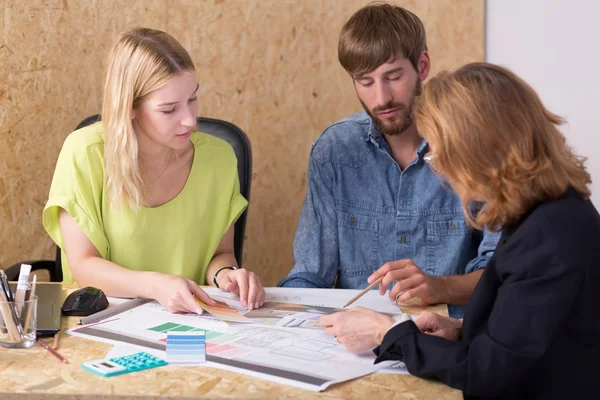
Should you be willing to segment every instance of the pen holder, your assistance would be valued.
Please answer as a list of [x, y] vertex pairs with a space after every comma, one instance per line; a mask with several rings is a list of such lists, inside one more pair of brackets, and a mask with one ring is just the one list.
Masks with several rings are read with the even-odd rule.
[[36, 340], [37, 312], [37, 295], [33, 299], [25, 301], [19, 304], [15, 302], [0, 301], [0, 346], [7, 348], [28, 348], [34, 345]]

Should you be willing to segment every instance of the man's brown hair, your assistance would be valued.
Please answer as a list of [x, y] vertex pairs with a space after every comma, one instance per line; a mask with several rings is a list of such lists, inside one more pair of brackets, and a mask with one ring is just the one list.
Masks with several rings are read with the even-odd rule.
[[413, 13], [400, 7], [384, 3], [372, 3], [358, 10], [344, 25], [339, 36], [338, 51], [338, 58], [344, 69], [353, 77], [368, 73], [400, 54], [411, 62], [417, 72], [420, 55], [427, 49], [425, 29], [420, 19]]

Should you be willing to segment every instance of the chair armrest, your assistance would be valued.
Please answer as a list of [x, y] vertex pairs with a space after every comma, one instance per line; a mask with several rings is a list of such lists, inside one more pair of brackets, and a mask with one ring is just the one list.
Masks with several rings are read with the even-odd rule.
[[50, 275], [50, 280], [53, 282], [55, 278], [54, 276], [55, 274], [56, 262], [53, 260], [38, 260], [34, 261], [25, 261], [17, 263], [7, 268], [5, 272], [9, 281], [17, 281], [20, 271], [21, 264], [28, 264], [32, 266], [31, 271], [42, 270], [48, 270]]

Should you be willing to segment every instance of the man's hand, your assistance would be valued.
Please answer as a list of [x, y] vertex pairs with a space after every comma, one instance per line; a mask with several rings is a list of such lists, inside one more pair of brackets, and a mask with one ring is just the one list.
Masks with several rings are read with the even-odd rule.
[[386, 263], [368, 278], [368, 282], [371, 283], [383, 275], [383, 279], [379, 286], [379, 291], [382, 296], [393, 281], [397, 282], [394, 287], [389, 293], [390, 300], [394, 301], [403, 302], [415, 297], [419, 297], [426, 304], [437, 304], [445, 301], [445, 285], [442, 277], [436, 277], [430, 276], [421, 271], [419, 267], [411, 260], [407, 259]]

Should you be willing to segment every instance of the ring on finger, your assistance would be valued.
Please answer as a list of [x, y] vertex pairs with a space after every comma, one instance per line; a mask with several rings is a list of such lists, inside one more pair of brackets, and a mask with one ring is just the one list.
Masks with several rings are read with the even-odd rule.
[[399, 297], [406, 293], [406, 290], [403, 290], [401, 291], [396, 295], [395, 300], [397, 302], [399, 302]]

